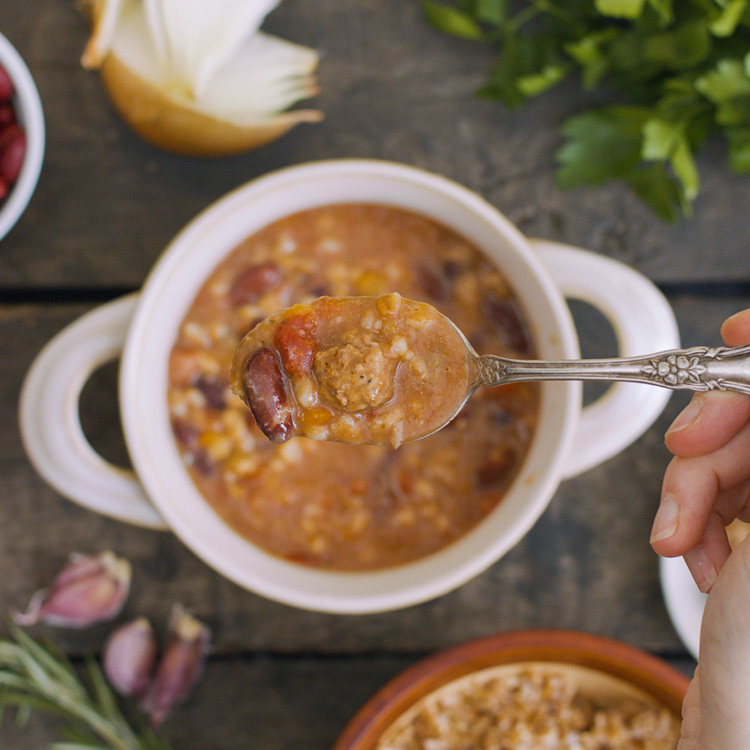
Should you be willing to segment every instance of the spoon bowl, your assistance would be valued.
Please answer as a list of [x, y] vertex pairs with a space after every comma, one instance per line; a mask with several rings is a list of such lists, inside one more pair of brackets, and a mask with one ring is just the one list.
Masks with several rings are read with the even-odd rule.
[[672, 389], [707, 390], [732, 390], [750, 394], [750, 347], [692, 347], [627, 358], [551, 361], [514, 359], [477, 353], [461, 330], [452, 321], [429, 304], [407, 300], [395, 293], [376, 297], [324, 297], [274, 313], [246, 335], [235, 352], [231, 378], [233, 391], [249, 405], [261, 430], [274, 442], [282, 442], [295, 435], [356, 444], [397, 445], [432, 435], [452, 421], [479, 387], [494, 387], [522, 381], [561, 380], [584, 380], [640, 382]]

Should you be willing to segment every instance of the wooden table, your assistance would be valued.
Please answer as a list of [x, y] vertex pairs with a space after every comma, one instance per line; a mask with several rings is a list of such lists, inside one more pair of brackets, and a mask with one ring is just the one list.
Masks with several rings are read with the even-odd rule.
[[[24, 607], [31, 592], [48, 582], [70, 552], [112, 548], [134, 564], [134, 585], [122, 619], [142, 614], [163, 626], [173, 602], [182, 602], [212, 626], [215, 646], [202, 683], [162, 730], [177, 748], [328, 748], [360, 705], [387, 680], [428, 653], [478, 636], [527, 627], [569, 628], [615, 637], [658, 655], [690, 674], [695, 665], [671, 626], [660, 591], [657, 560], [647, 541], [668, 456], [662, 435], [687, 398], [674, 395], [661, 418], [636, 444], [603, 465], [561, 485], [541, 521], [515, 549], [476, 580], [433, 602], [392, 613], [352, 617], [297, 611], [240, 589], [204, 565], [172, 535], [128, 526], [79, 508], [50, 489], [31, 468], [19, 439], [16, 410], [23, 377], [41, 346], [68, 323], [96, 305], [138, 288], [166, 243], [195, 214], [238, 185], [279, 167], [321, 158], [371, 157], [418, 165], [451, 177], [484, 195], [529, 234], [581, 246], [630, 264], [657, 283], [673, 304], [684, 344], [717, 344], [719, 323], [731, 312], [750, 305], [748, 182], [728, 172], [720, 143], [711, 143], [698, 162], [704, 186], [692, 219], [673, 226], [662, 224], [619, 185], [561, 194], [553, 184], [553, 159], [559, 123], [585, 101], [572, 87], [562, 88], [514, 113], [472, 96], [492, 60], [491, 51], [437, 34], [423, 23], [417, 2], [398, 0], [288, 0], [268, 18], [266, 29], [321, 50], [319, 105], [327, 116], [322, 124], [302, 126], [264, 150], [229, 159], [206, 161], [162, 154], [139, 140], [111, 111], [97, 77], [78, 66], [88, 29], [69, 0], [5, 0], [0, 6], [0, 29], [24, 55], [40, 88], [48, 131], [46, 156], [39, 186], [24, 217], [0, 245], [0, 528], [0, 611]], [[83, 390], [83, 424], [92, 443], [108, 458], [127, 463], [116, 408], [116, 366], [100, 370]], [[13, 750], [41, 747], [57, 737], [53, 720], [35, 719], [23, 730], [6, 721], [0, 731], [3, 747]], [[598, 316], [576, 307], [585, 355], [612, 354], [612, 338]], [[79, 632], [59, 631], [54, 635], [73, 658], [98, 649], [110, 625]]]

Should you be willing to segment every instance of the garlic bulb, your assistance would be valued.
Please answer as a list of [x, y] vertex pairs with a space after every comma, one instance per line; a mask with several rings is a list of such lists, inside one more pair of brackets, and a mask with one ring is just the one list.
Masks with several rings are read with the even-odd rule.
[[318, 110], [288, 108], [318, 92], [314, 74], [319, 59], [316, 51], [258, 31], [261, 23], [280, 0], [82, 0], [93, 20], [93, 32], [81, 59], [84, 67], [98, 69], [105, 87], [117, 111], [144, 139], [163, 149], [182, 154], [207, 156], [237, 153], [273, 140], [298, 123], [319, 121], [322, 116]]

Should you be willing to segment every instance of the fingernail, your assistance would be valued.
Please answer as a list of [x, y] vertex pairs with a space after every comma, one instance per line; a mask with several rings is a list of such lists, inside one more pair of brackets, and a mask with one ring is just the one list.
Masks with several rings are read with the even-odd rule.
[[716, 580], [717, 575], [717, 571], [705, 550], [702, 546], [698, 546], [685, 554], [684, 558], [688, 568], [696, 584], [701, 592], [706, 593], [710, 590]]
[[661, 502], [653, 523], [650, 541], [653, 542], [665, 539], [670, 537], [676, 532], [679, 518], [679, 505], [675, 497], [670, 494], [666, 494], [662, 497]]
[[668, 435], [685, 429], [697, 421], [703, 409], [704, 403], [704, 399], [700, 396], [695, 396], [678, 416], [674, 421], [667, 431]]

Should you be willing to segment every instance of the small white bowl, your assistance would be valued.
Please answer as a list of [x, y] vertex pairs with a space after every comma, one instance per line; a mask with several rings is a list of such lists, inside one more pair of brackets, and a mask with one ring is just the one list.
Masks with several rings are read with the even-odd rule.
[[0, 63], [6, 70], [14, 85], [13, 101], [18, 121], [25, 131], [27, 140], [27, 148], [22, 168], [17, 181], [11, 188], [7, 197], [0, 204], [0, 240], [11, 230], [25, 210], [36, 187], [41, 170], [45, 146], [45, 127], [42, 106], [38, 91], [28, 68], [19, 54], [7, 38], [0, 34]]

